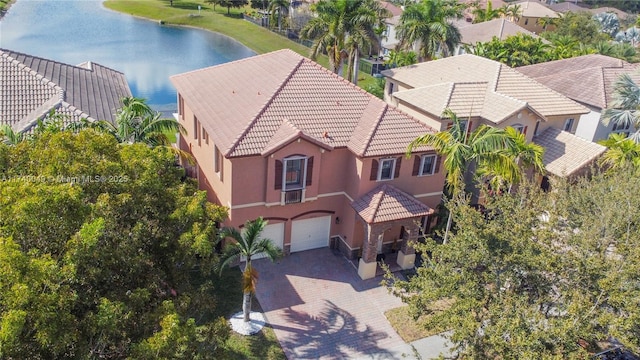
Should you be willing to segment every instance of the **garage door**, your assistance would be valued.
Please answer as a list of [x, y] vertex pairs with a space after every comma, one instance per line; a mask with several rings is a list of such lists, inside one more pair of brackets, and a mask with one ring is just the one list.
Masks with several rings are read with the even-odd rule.
[[290, 252], [295, 252], [324, 247], [328, 247], [331, 220], [331, 216], [325, 216], [316, 218], [294, 221], [292, 222], [291, 245]]
[[[261, 238], [266, 239], [270, 239], [275, 246], [283, 250], [284, 234], [284, 223], [278, 223], [276, 224], [270, 224], [265, 227], [261, 234]], [[260, 253], [252, 256], [252, 260], [263, 258], [265, 257], [264, 253]]]

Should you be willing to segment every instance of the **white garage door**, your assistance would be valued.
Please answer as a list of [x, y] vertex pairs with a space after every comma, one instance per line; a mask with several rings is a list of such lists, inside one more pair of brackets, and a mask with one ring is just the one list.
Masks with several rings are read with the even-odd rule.
[[291, 245], [290, 252], [295, 252], [324, 247], [328, 247], [331, 220], [331, 216], [325, 216], [316, 218], [294, 221], [292, 222]]
[[[270, 224], [266, 226], [260, 235], [261, 238], [266, 239], [270, 239], [275, 246], [283, 250], [284, 236], [284, 223], [278, 223], [276, 224]], [[252, 256], [252, 260], [263, 258], [265, 257], [264, 253], [260, 253]]]

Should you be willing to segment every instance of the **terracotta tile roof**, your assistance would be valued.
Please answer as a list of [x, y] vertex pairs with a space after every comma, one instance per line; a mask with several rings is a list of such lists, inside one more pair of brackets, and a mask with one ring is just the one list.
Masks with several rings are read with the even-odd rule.
[[572, 58], [531, 65], [517, 68], [516, 70], [532, 78], [546, 86], [576, 101], [602, 109], [608, 108], [613, 100], [614, 84], [621, 74], [629, 74], [636, 82], [640, 82], [639, 65], [631, 64], [622, 60], [598, 54], [592, 54]]
[[[405, 67], [386, 70], [382, 72], [385, 76], [402, 83], [413, 89], [396, 92], [394, 96], [399, 99], [404, 98], [414, 106], [428, 106], [432, 114], [439, 116], [446, 106], [459, 106], [461, 114], [467, 115], [470, 111], [472, 100], [474, 111], [482, 109], [481, 116], [487, 116], [487, 120], [499, 122], [518, 109], [527, 106], [543, 117], [559, 115], [572, 115], [588, 113], [588, 109], [581, 105], [507, 66], [496, 61], [469, 54], [464, 54]], [[410, 94], [419, 89], [429, 87], [422, 95], [428, 93], [429, 100], [417, 93]], [[482, 102], [482, 107], [474, 105]], [[487, 102], [490, 95], [492, 102]], [[410, 93], [406, 97], [403, 93]]]
[[521, 6], [521, 16], [525, 17], [538, 18], [545, 18], [543, 17], [556, 18], [560, 16], [557, 13], [541, 3], [537, 1], [523, 1], [514, 3]]
[[187, 104], [210, 134], [213, 140], [227, 157], [265, 155], [299, 136], [323, 145], [327, 148], [347, 147], [358, 156], [372, 156], [380, 154], [403, 154], [409, 142], [419, 135], [434, 130], [376, 98], [312, 61], [290, 50], [280, 50], [275, 52], [173, 76], [171, 80]]
[[433, 210], [410, 195], [389, 184], [382, 184], [359, 198], [353, 201], [351, 205], [360, 216], [369, 224], [412, 218], [424, 216], [433, 213]]
[[120, 98], [132, 95], [123, 74], [98, 64], [88, 62], [75, 66], [4, 49], [0, 49], [0, 123], [9, 124], [17, 131], [27, 131], [54, 108], [56, 113], [69, 116], [66, 121], [76, 121], [82, 118], [113, 121], [116, 109], [120, 107]]
[[536, 34], [512, 22], [502, 18], [501, 18], [460, 27], [459, 29], [462, 39], [462, 44], [474, 45], [478, 42], [490, 42], [494, 36], [503, 41], [507, 37], [522, 33], [533, 37], [538, 38]]
[[572, 2], [568, 1], [563, 2], [551, 4], [548, 6], [551, 10], [562, 13], [569, 12], [573, 12], [590, 11], [590, 9], [577, 5]]
[[400, 16], [403, 12], [402, 8], [390, 2], [384, 1], [380, 1], [380, 3], [384, 9], [388, 10], [392, 17], [393, 16]]
[[557, 176], [569, 176], [590, 163], [601, 155], [606, 151], [606, 147], [583, 139], [570, 133], [554, 128], [547, 128], [544, 132], [535, 137], [533, 141], [545, 148], [543, 160], [546, 170], [550, 173]]

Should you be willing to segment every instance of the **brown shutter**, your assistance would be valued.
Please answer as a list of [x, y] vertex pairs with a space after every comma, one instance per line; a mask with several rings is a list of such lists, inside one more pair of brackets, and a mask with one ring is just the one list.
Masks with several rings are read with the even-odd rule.
[[433, 173], [434, 174], [438, 173], [439, 171], [441, 159], [441, 156], [436, 155], [435, 166]]
[[414, 159], [413, 169], [412, 172], [412, 176], [415, 176], [419, 175], [420, 171], [421, 157], [419, 156], [415, 156]]
[[528, 126], [525, 126], [523, 130], [523, 134], [526, 135]]
[[310, 186], [312, 184], [313, 168], [313, 156], [312, 156], [307, 159], [306, 178], [306, 186]]
[[275, 188], [276, 190], [280, 190], [282, 189], [283, 165], [282, 161], [276, 159], [275, 164]]
[[372, 162], [371, 172], [370, 176], [370, 180], [374, 181], [377, 180], [378, 171], [378, 167], [379, 165], [377, 160], [373, 159]]
[[451, 123], [448, 123], [446, 129], [448, 130], [452, 128], [453, 126], [453, 122], [449, 122]]
[[401, 164], [402, 157], [399, 157], [396, 159], [394, 173], [394, 178], [398, 178], [399, 176]]

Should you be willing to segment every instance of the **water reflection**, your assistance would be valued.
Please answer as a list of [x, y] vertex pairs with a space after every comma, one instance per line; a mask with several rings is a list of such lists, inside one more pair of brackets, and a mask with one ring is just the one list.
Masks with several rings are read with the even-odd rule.
[[161, 26], [155, 22], [136, 18], [108, 10], [95, 0], [46, 0], [18, 0], [0, 22], [0, 47], [71, 64], [77, 64], [87, 61], [92, 61], [124, 72], [134, 95], [147, 98], [154, 108], [161, 110], [175, 110], [175, 90], [168, 79], [171, 75], [252, 56], [254, 52], [232, 39], [222, 35], [200, 30]]

